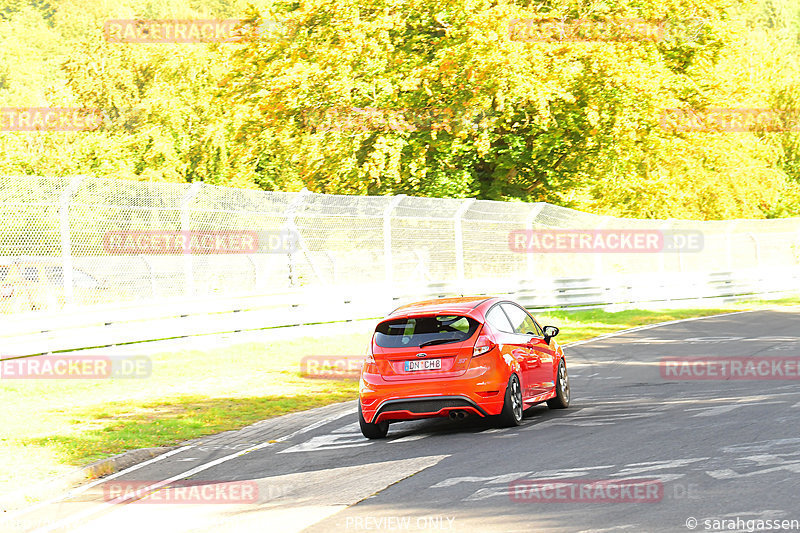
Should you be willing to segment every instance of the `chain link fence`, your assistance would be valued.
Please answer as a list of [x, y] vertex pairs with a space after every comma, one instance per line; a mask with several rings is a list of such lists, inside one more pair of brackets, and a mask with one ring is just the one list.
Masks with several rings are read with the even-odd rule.
[[[533, 285], [557, 280], [610, 276], [660, 275], [678, 280], [700, 274], [775, 269], [795, 272], [800, 264], [800, 219], [712, 221], [642, 220], [605, 217], [547, 204], [397, 196], [371, 197], [235, 189], [199, 184], [157, 183], [102, 179], [86, 176], [62, 177], [0, 176], [0, 312], [5, 315], [184, 298], [284, 293], [299, 288], [383, 284], [389, 287], [490, 282], [500, 280], [520, 280]], [[624, 232], [639, 230], [693, 232], [702, 235], [702, 248], [656, 252], [589, 253], [585, 250], [548, 253], [513, 248], [515, 231], [528, 237], [556, 230]]]

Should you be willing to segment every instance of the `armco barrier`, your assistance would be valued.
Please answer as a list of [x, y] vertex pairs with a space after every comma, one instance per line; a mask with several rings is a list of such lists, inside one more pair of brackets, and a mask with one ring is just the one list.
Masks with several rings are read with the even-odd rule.
[[[706, 221], [625, 219], [586, 213], [549, 204], [398, 196], [352, 196], [236, 189], [201, 184], [156, 183], [81, 177], [0, 176], [0, 355], [22, 355], [159, 338], [381, 316], [402, 302], [466, 294], [507, 294], [533, 308], [707, 304], [710, 300], [797, 293], [800, 262], [800, 219]], [[661, 249], [614, 249], [609, 236], [630, 241], [637, 235], [660, 242]], [[571, 233], [602, 238], [599, 246], [546, 244]]]
[[438, 283], [389, 287], [380, 284], [327, 288], [316, 287], [270, 295], [253, 295], [236, 297], [175, 300], [136, 306], [100, 308], [78, 314], [50, 313], [30, 313], [5, 319], [0, 335], [1, 357], [5, 358], [160, 339], [318, 323], [378, 318], [403, 304], [422, 299], [480, 295], [504, 295], [517, 300], [533, 310], [609, 307], [619, 308], [646, 307], [674, 308], [753, 298], [771, 299], [800, 294], [800, 269], [773, 269], [765, 271], [718, 272], [695, 276], [659, 274], [573, 278], [505, 280], [489, 279], [459, 283]]

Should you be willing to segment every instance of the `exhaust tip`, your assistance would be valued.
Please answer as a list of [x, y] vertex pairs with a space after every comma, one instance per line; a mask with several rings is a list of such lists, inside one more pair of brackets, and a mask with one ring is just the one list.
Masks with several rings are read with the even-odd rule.
[[466, 418], [466, 413], [463, 411], [457, 410], [455, 411], [450, 411], [449, 414], [449, 418], [452, 420], [459, 419], [457, 420], [462, 420]]

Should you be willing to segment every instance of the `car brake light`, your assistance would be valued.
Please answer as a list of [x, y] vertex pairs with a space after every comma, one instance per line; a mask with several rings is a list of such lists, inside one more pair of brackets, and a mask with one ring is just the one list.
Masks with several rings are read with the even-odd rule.
[[492, 350], [496, 345], [488, 336], [484, 335], [480, 335], [477, 340], [474, 347], [473, 352], [473, 357], [482, 355]]
[[378, 370], [376, 362], [372, 353], [372, 347], [370, 342], [367, 348], [366, 353], [366, 357], [364, 362], [363, 371], [365, 373], [373, 374], [377, 374]]

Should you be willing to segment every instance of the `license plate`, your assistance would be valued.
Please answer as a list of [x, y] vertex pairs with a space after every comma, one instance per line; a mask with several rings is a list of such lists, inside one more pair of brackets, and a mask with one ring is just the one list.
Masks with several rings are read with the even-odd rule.
[[405, 371], [432, 370], [437, 369], [441, 369], [442, 363], [442, 359], [430, 359], [428, 360], [417, 360], [405, 361]]

